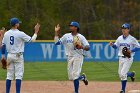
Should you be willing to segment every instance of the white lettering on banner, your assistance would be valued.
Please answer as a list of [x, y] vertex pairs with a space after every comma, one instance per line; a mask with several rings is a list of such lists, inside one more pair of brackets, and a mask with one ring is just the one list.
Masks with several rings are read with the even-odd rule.
[[100, 59], [100, 50], [101, 52], [103, 48], [103, 44], [93, 44], [93, 51], [95, 48], [95, 59]]
[[[87, 51], [84, 53], [86, 58], [89, 59], [102, 60], [102, 58], [107, 59], [112, 59], [116, 58], [114, 59], [118, 58], [117, 55], [117, 51], [111, 47], [107, 44], [99, 43], [95, 43], [90, 45], [91, 47], [90, 49], [92, 50], [88, 51]], [[53, 59], [54, 58], [53, 54], [55, 54], [55, 58], [57, 59], [66, 59], [65, 51], [63, 45], [59, 45], [55, 47], [56, 46], [52, 43], [42, 43], [40, 44], [42, 49], [43, 54], [43, 58], [46, 59], [46, 58], [51, 59]]]
[[[114, 57], [115, 53], [115, 49], [113, 49], [113, 48], [108, 45], [110, 44], [106, 44], [104, 50], [105, 57], [108, 59], [112, 59]], [[109, 54], [109, 47], [111, 49]]]
[[93, 58], [91, 52], [89, 51], [85, 51], [84, 55], [86, 55], [84, 56], [90, 59], [92, 59]]
[[[60, 46], [57, 46], [57, 59], [62, 59], [66, 58], [65, 51], [63, 47], [62, 49], [62, 45], [58, 45]], [[63, 58], [62, 56], [63, 53]]]
[[52, 55], [54, 44], [41, 44], [42, 49], [44, 58], [45, 60], [48, 53], [48, 58], [51, 59], [52, 57]]

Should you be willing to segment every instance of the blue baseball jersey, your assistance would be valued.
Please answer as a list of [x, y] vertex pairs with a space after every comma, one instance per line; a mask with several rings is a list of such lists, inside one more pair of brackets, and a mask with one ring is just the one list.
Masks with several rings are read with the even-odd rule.
[[[118, 47], [118, 56], [125, 56], [122, 54], [122, 50], [125, 46], [126, 47], [131, 50], [133, 50], [135, 48], [140, 48], [140, 45], [136, 39], [137, 38], [132, 37], [134, 36], [129, 35], [126, 37], [125, 38], [122, 34], [121, 36], [119, 36], [114, 44], [115, 45]], [[135, 52], [134, 52], [130, 54], [132, 55], [130, 56], [134, 56]]]

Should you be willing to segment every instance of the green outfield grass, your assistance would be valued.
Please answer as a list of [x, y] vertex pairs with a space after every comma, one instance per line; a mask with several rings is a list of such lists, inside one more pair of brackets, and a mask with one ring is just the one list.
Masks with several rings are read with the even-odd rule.
[[[24, 80], [55, 80], [60, 81], [64, 80], [68, 80], [67, 77], [67, 62], [33, 62], [27, 62], [29, 63], [25, 63], [25, 67]], [[117, 75], [118, 62], [84, 62], [82, 72], [86, 73], [89, 80], [98, 81], [119, 81], [118, 74]], [[134, 62], [130, 70], [131, 71], [136, 71], [136, 81], [140, 81], [140, 62]], [[4, 80], [6, 77], [6, 71], [2, 69], [0, 69], [0, 80]], [[129, 80], [130, 82], [130, 79]]]

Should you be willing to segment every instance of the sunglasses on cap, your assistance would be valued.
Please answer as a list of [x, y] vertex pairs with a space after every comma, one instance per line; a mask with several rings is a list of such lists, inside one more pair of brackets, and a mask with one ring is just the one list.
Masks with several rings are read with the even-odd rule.
[[125, 27], [121, 27], [121, 29], [131, 29], [126, 27]]

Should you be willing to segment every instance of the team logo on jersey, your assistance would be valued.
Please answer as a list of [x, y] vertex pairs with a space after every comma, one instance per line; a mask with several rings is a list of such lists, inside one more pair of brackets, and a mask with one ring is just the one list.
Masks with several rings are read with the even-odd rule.
[[73, 43], [73, 40], [71, 39], [66, 40], [67, 43]]
[[120, 46], [124, 46], [128, 48], [130, 48], [130, 45], [126, 43], [120, 43]]

